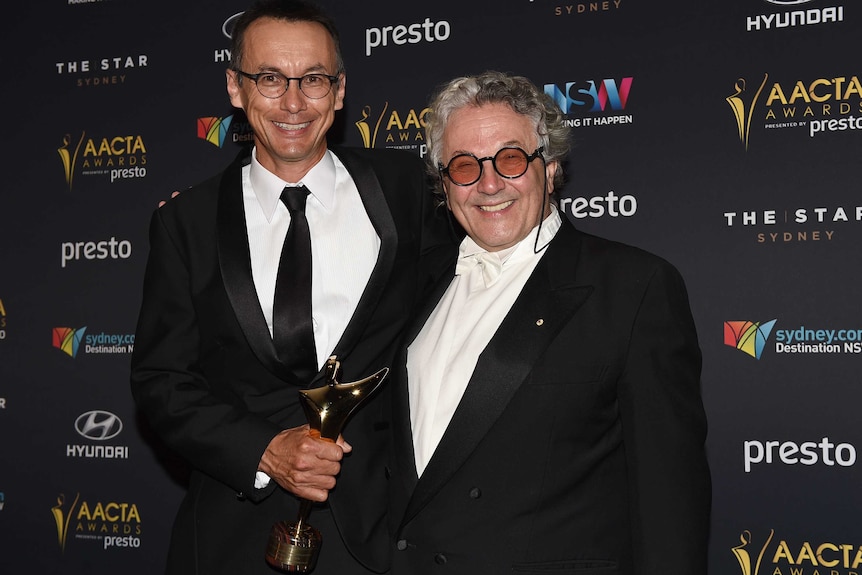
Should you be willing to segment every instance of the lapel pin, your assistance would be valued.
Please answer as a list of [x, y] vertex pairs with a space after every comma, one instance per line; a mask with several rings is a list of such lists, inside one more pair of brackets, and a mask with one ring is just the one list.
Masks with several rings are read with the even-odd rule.
[[536, 323], [537, 326], [542, 326], [544, 322], [544, 320], [540, 318], [540, 319], [537, 320]]

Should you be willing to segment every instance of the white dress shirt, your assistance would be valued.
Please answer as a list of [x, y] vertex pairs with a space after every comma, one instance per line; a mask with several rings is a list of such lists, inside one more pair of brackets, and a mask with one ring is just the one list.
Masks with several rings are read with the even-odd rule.
[[330, 150], [298, 183], [285, 182], [259, 164], [253, 152], [251, 163], [242, 170], [243, 195], [250, 251], [252, 274], [259, 301], [271, 334], [275, 286], [281, 252], [290, 222], [290, 215], [280, 196], [285, 186], [305, 185], [310, 191], [305, 209], [312, 243], [312, 317], [318, 368], [325, 363], [349, 323], [378, 258], [380, 240], [365, 210], [355, 184], [344, 166]]
[[544, 248], [559, 230], [562, 222], [559, 212], [552, 206], [552, 214], [515, 246], [495, 252], [486, 252], [467, 236], [461, 243], [455, 276], [416, 338], [408, 348], [407, 366], [410, 413], [417, 473], [421, 476], [441, 439], [466, 389], [479, 357], [508, 313], [544, 253]]
[[[264, 168], [256, 159], [256, 150], [253, 150], [251, 163], [242, 170], [243, 198], [253, 279], [262, 311], [272, 336], [274, 294], [281, 251], [290, 223], [290, 215], [280, 196], [285, 186], [305, 185], [310, 191], [305, 210], [312, 242], [312, 319], [318, 367], [326, 362], [345, 330], [356, 308], [378, 258], [380, 240], [367, 214], [355, 184], [341, 161], [330, 150], [298, 183], [285, 182]], [[255, 488], [266, 488], [271, 478], [259, 470], [255, 477]]]

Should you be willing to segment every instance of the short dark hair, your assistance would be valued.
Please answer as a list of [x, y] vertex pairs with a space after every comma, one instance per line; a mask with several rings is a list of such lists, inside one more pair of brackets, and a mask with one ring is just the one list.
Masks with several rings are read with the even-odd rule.
[[230, 67], [234, 70], [241, 70], [243, 53], [243, 45], [245, 33], [250, 24], [261, 18], [269, 18], [294, 22], [309, 22], [321, 24], [327, 31], [334, 42], [336, 55], [336, 69], [333, 73], [337, 75], [344, 71], [344, 65], [340, 47], [339, 35], [333, 20], [316, 4], [301, 0], [261, 0], [256, 2], [238, 18], [231, 34], [231, 48]]

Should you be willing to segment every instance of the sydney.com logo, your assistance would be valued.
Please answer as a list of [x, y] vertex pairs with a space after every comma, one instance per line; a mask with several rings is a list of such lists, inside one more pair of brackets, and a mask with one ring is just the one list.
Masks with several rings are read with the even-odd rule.
[[756, 359], [760, 359], [770, 338], [774, 333], [775, 352], [783, 354], [840, 354], [845, 353], [862, 354], [862, 329], [814, 329], [803, 326], [792, 329], [774, 329], [777, 319], [763, 322], [741, 321], [724, 321], [724, 343]]
[[135, 334], [110, 334], [106, 333], [86, 334], [87, 326], [79, 328], [63, 327], [55, 327], [52, 331], [52, 345], [75, 359], [78, 355], [79, 351], [83, 350], [86, 354], [129, 354], [133, 351]]

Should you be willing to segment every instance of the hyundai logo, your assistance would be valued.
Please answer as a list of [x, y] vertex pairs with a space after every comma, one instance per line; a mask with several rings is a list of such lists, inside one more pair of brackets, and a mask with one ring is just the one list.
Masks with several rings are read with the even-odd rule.
[[222, 27], [222, 31], [225, 36], [230, 39], [232, 38], [232, 33], [237, 21], [243, 13], [242, 11], [231, 16], [223, 23]]
[[91, 440], [102, 441], [110, 439], [116, 436], [121, 432], [123, 427], [122, 422], [118, 416], [106, 411], [94, 410], [82, 414], [76, 419], [75, 424], [76, 431], [82, 436]]

